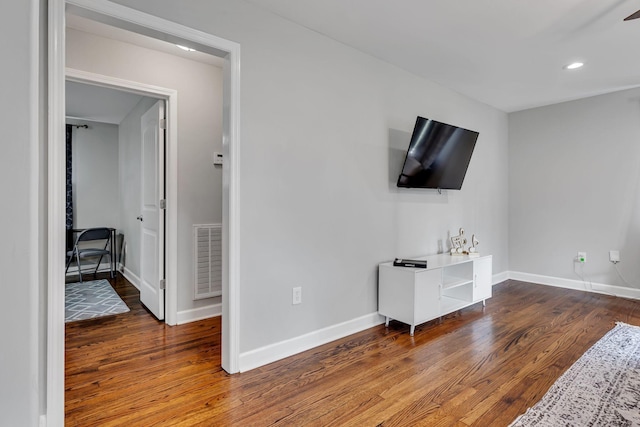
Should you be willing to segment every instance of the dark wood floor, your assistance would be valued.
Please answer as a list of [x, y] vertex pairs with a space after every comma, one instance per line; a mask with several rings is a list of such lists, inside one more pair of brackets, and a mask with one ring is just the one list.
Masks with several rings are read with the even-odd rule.
[[220, 369], [220, 319], [216, 318], [173, 327], [154, 320], [140, 304], [137, 291], [123, 279], [117, 279], [114, 286], [131, 308], [131, 313], [68, 324], [66, 330], [66, 425], [71, 426], [268, 426], [272, 425], [303, 426], [347, 425], [352, 426], [505, 426], [539, 399], [559, 376], [618, 321], [640, 325], [640, 302], [625, 299], [513, 281], [508, 281], [494, 287], [494, 296], [484, 309], [479, 304], [418, 327], [413, 338], [408, 335], [408, 326], [393, 321], [388, 329], [382, 325], [252, 371], [231, 376]]

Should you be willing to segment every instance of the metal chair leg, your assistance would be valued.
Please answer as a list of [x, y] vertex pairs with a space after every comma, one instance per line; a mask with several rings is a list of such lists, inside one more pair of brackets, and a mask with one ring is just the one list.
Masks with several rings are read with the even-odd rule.
[[114, 271], [112, 267], [113, 265], [113, 255], [111, 252], [109, 255], [109, 264], [110, 278], [114, 279]]
[[65, 275], [67, 274], [69, 268], [71, 263], [73, 260], [73, 254], [74, 256], [73, 252], [72, 254], [69, 258], [69, 259], [66, 264]]
[[82, 283], [83, 283], [82, 276], [81, 264], [80, 260], [79, 253], [76, 253], [76, 259], [78, 270], [79, 278], [79, 282]]
[[101, 255], [98, 262], [95, 270], [94, 271], [94, 279], [98, 278], [97, 277], [97, 272], [101, 263], [102, 259], [103, 259], [103, 255]]

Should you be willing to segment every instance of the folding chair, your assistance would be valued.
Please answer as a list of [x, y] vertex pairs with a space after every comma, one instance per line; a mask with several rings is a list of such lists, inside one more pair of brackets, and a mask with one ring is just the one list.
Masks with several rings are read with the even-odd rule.
[[[100, 257], [94, 271], [94, 278], [96, 277], [97, 271], [104, 256], [108, 254], [110, 263], [112, 262], [111, 244], [112, 230], [108, 228], [102, 227], [100, 228], [90, 228], [81, 232], [76, 239], [73, 249], [67, 252], [68, 259], [65, 272], [67, 272], [72, 261], [75, 258], [77, 265], [79, 277], [79, 281], [82, 283], [81, 259], [86, 258]], [[104, 247], [80, 247], [80, 242], [91, 241], [104, 241], [105, 241]], [[113, 277], [113, 271], [110, 267], [110, 273], [112, 279]]]

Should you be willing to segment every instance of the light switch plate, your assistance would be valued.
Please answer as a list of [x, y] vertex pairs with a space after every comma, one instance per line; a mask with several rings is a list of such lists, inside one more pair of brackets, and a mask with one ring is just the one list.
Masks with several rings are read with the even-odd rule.
[[214, 152], [213, 164], [216, 165], [222, 165], [223, 163], [223, 154], [219, 152]]

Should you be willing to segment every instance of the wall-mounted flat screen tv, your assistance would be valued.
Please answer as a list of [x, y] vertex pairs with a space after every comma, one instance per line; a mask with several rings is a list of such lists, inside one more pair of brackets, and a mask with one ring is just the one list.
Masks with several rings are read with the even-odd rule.
[[402, 171], [398, 179], [397, 186], [409, 188], [452, 189], [460, 190], [479, 134], [480, 133], [418, 116], [414, 129], [406, 156]]

